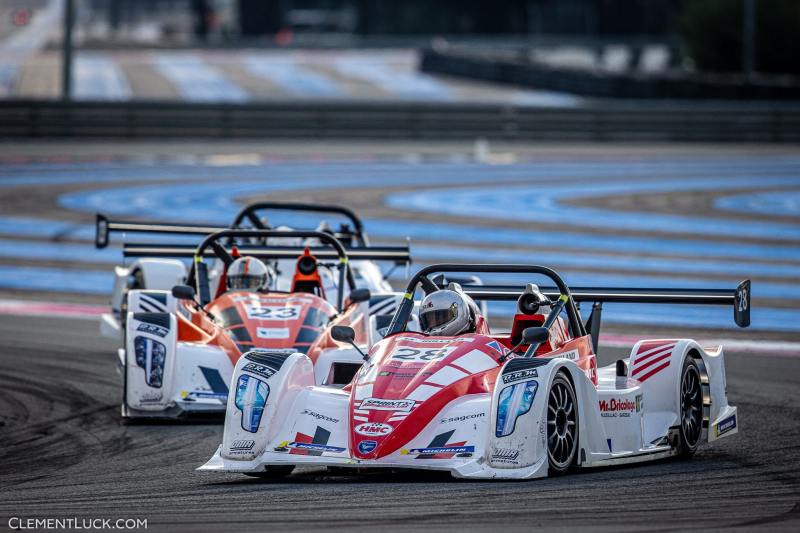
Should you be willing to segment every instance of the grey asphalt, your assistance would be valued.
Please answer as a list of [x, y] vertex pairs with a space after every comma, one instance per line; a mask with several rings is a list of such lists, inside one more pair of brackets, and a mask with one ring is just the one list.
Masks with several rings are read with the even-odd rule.
[[[800, 526], [800, 459], [798, 455], [800, 358], [729, 355], [727, 361], [729, 400], [740, 408], [740, 435], [703, 447], [693, 459], [579, 472], [565, 477], [525, 482], [469, 482], [453, 480], [446, 475], [396, 474], [341, 476], [308, 469], [277, 482], [193, 471], [211, 455], [222, 437], [220, 421], [186, 424], [124, 423], [119, 416], [120, 387], [113, 360], [113, 344], [98, 338], [96, 321], [3, 316], [0, 320], [0, 528], [7, 528], [8, 517], [147, 518], [149, 531], [192, 531], [375, 530], [565, 530], [648, 531], [726, 528], [797, 531]], [[601, 363], [612, 362], [620, 350], [601, 350]]]

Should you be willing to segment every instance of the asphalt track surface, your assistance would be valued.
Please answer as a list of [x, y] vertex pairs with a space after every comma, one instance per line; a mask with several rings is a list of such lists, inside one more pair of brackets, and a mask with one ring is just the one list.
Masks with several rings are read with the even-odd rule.
[[[454, 480], [445, 474], [389, 474], [333, 475], [324, 470], [305, 469], [281, 481], [254, 480], [241, 475], [201, 473], [193, 471], [212, 454], [222, 437], [219, 423], [183, 424], [125, 423], [119, 419], [119, 384], [113, 361], [113, 344], [98, 338], [96, 321], [4, 316], [0, 318], [0, 480], [0, 527], [7, 527], [9, 517], [147, 518], [149, 530], [237, 531], [326, 530], [478, 530], [583, 529], [615, 531], [649, 531], [728, 528], [796, 531], [800, 523], [799, 399], [800, 358], [729, 355], [727, 362], [729, 401], [740, 408], [740, 435], [701, 448], [694, 458], [576, 473], [565, 477], [523, 482], [471, 482]], [[620, 350], [601, 350], [601, 363], [612, 362]]]

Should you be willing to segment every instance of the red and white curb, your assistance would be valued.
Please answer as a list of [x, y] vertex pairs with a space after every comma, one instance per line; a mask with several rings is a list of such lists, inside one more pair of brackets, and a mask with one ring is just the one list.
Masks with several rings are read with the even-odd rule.
[[[0, 299], [0, 315], [34, 316], [60, 318], [85, 319], [99, 319], [102, 314], [108, 312], [108, 306], [85, 304], [29, 301]], [[702, 346], [709, 348], [722, 345], [726, 353], [745, 353], [751, 355], [787, 357], [800, 357], [800, 342], [756, 340], [726, 339], [704, 339], [699, 341]], [[642, 338], [637, 336], [608, 334], [599, 336], [601, 347], [622, 348], [630, 348]]]

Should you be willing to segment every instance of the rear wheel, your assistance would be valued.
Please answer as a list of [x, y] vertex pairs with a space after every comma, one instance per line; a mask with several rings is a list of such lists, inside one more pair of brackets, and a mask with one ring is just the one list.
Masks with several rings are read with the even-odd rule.
[[261, 479], [279, 479], [290, 475], [294, 469], [294, 465], [290, 465], [286, 466], [267, 466], [263, 472], [248, 472], [244, 475]]
[[578, 410], [575, 392], [570, 382], [563, 373], [559, 373], [553, 380], [548, 397], [547, 420], [547, 442], [550, 473], [554, 475], [561, 475], [570, 470], [576, 460], [578, 445]]
[[700, 442], [702, 435], [703, 409], [703, 395], [701, 377], [697, 363], [691, 357], [687, 357], [682, 368], [679, 395], [679, 403], [681, 416], [679, 453], [683, 456], [688, 457], [694, 454]]

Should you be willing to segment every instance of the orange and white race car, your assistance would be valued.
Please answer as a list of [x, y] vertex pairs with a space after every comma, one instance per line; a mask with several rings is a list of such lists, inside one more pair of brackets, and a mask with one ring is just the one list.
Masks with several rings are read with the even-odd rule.
[[[348, 384], [363, 362], [362, 355], [354, 348], [341, 346], [329, 336], [332, 325], [345, 325], [354, 329], [357, 344], [369, 346], [378, 338], [376, 318], [369, 313], [371, 294], [367, 288], [357, 288], [346, 250], [340, 241], [330, 234], [314, 231], [224, 230], [208, 235], [192, 253], [194, 259], [185, 285], [176, 285], [171, 291], [135, 290], [128, 291], [124, 347], [119, 350], [119, 363], [124, 383], [122, 414], [126, 417], [176, 417], [189, 413], [224, 413], [234, 367], [242, 354], [255, 349], [268, 348], [273, 353], [304, 353], [314, 362], [314, 381], [319, 384], [336, 386]], [[289, 291], [272, 287], [258, 290], [228, 290], [225, 271], [237, 257], [256, 258], [267, 262], [277, 257], [284, 259], [292, 255], [296, 258]], [[269, 240], [295, 238], [317, 244], [313, 247], [269, 246]], [[212, 292], [207, 259], [223, 265]], [[267, 376], [271, 372], [269, 365], [253, 364], [251, 371]], [[324, 258], [335, 259], [333, 263], [324, 262]]]

